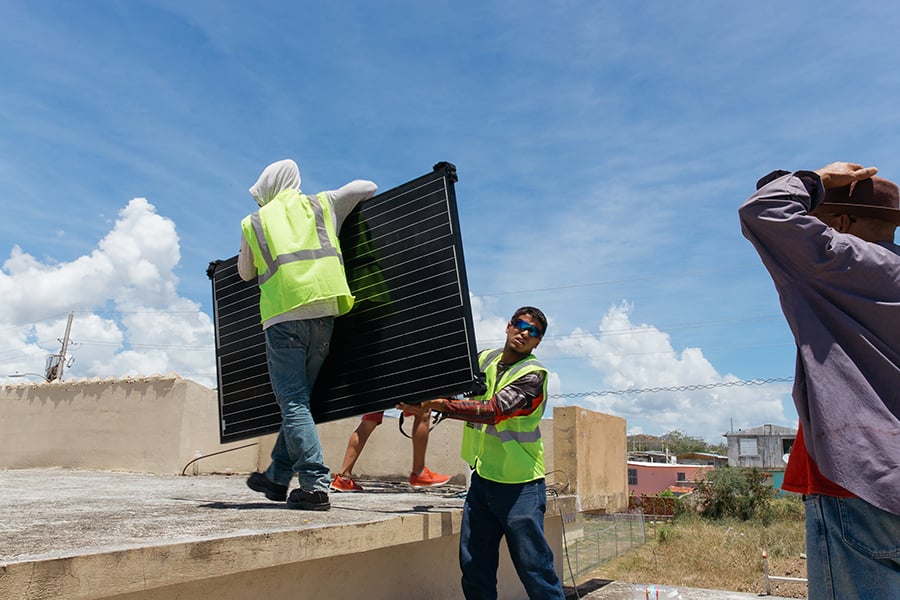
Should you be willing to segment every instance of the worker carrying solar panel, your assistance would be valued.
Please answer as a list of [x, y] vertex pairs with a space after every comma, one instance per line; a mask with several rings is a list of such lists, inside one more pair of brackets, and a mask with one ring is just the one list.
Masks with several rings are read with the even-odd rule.
[[[378, 186], [371, 181], [355, 180], [338, 189], [307, 196], [300, 191], [301, 176], [294, 160], [282, 160], [268, 165], [250, 190], [260, 209], [241, 220], [242, 236], [237, 268], [244, 281], [258, 280], [260, 295], [260, 316], [265, 335], [267, 365], [274, 395], [281, 411], [282, 421], [271, 455], [271, 464], [264, 473], [252, 473], [247, 485], [272, 500], [286, 500], [289, 508], [309, 510], [329, 510], [328, 492], [331, 481], [310, 407], [311, 390], [329, 350], [335, 317], [349, 311], [354, 303], [344, 270], [338, 234], [344, 220], [358, 203], [374, 196]], [[300, 486], [287, 497], [287, 489], [296, 472]]]
[[[484, 377], [479, 370], [455, 196], [456, 168], [450, 162], [435, 163], [432, 171], [359, 203], [342, 221], [339, 204], [323, 205], [322, 242], [315, 240], [317, 251], [329, 245], [339, 251], [353, 303], [352, 310], [335, 319], [328, 352], [312, 387], [311, 413], [316, 424], [381, 411], [401, 402], [414, 403], [437, 397], [447, 397], [483, 388]], [[276, 252], [268, 263], [258, 241], [269, 239], [255, 231], [251, 214], [241, 256], [211, 262], [206, 274], [212, 279], [221, 442], [227, 443], [280, 431], [282, 411], [270, 382], [266, 345], [267, 332], [261, 327], [284, 317], [263, 318], [259, 277], [266, 279], [270, 263], [287, 272], [292, 266], [275, 261]], [[293, 196], [299, 195], [299, 174], [289, 162], [272, 167], [256, 188], [269, 190], [267, 198], [273, 198], [288, 188]], [[327, 229], [326, 210], [332, 210], [333, 230]], [[261, 264], [257, 264], [250, 242], [254, 237]], [[338, 247], [332, 241], [334, 231], [338, 231]], [[319, 200], [319, 195], [308, 197], [311, 204]], [[304, 250], [292, 247], [288, 253]]]

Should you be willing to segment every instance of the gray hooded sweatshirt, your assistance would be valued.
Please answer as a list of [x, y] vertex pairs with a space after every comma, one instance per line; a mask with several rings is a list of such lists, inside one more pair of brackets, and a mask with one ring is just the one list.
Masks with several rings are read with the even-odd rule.
[[[286, 159], [268, 165], [249, 191], [251, 195], [260, 207], [264, 206], [285, 189], [295, 189], [300, 191], [301, 178], [298, 166], [294, 160]], [[333, 208], [332, 214], [336, 231], [340, 231], [343, 222], [358, 203], [373, 197], [378, 188], [374, 182], [363, 180], [354, 180], [338, 189], [326, 192]], [[328, 299], [305, 305], [269, 319], [263, 323], [263, 329], [280, 322], [309, 319], [337, 315], [339, 311], [336, 300]], [[251, 248], [242, 234], [237, 264], [239, 275], [244, 281], [250, 281], [258, 277]]]

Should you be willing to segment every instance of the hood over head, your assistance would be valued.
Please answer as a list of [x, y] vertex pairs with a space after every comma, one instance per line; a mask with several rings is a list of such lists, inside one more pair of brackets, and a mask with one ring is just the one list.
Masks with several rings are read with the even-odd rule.
[[250, 193], [260, 207], [264, 206], [285, 189], [293, 189], [300, 190], [301, 177], [297, 163], [289, 158], [271, 164], [266, 167], [254, 185], [248, 189]]

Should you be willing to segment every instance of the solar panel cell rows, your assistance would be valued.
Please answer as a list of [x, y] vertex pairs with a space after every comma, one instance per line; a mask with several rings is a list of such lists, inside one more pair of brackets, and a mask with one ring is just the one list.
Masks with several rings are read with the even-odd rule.
[[[477, 371], [476, 350], [455, 200], [455, 166], [441, 162], [429, 173], [360, 204], [347, 218], [339, 235], [348, 281], [357, 302], [351, 312], [336, 319], [331, 352], [322, 369], [313, 392], [312, 411], [317, 423], [390, 408], [399, 402], [419, 402], [432, 398], [479, 390], [484, 376]], [[259, 319], [257, 283], [242, 281], [237, 273], [235, 258], [211, 263], [208, 273], [212, 280], [216, 339], [218, 389], [222, 442], [233, 441], [277, 431], [282, 419], [268, 379], [264, 336]]]

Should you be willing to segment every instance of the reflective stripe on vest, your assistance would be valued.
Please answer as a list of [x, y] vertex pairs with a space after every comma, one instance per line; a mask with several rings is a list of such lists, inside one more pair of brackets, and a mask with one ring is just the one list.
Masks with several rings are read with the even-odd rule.
[[[487, 425], [483, 431], [484, 434], [494, 436], [500, 438], [501, 442], [514, 441], [521, 443], [527, 443], [539, 441], [542, 436], [539, 427], [532, 431], [513, 431], [506, 429], [498, 430], [495, 425]], [[500, 378], [512, 381], [518, 379], [519, 373], [525, 369], [529, 369], [534, 366], [533, 362], [527, 361], [520, 361], [508, 369]], [[492, 350], [485, 357], [484, 365], [489, 365], [502, 354], [502, 350]], [[541, 403], [541, 416], [543, 416], [545, 403]]]
[[[501, 442], [514, 441], [521, 443], [526, 443], [535, 442], [541, 439], [540, 427], [532, 431], [518, 431], [502, 430], [498, 431], [495, 425], [489, 425], [482, 431], [486, 435], [491, 435], [500, 438]], [[543, 414], [543, 410], [540, 412]]]
[[307, 196], [313, 211], [320, 248], [302, 250], [273, 257], [263, 228], [259, 211], [252, 214], [250, 219], [261, 253], [261, 257], [268, 267], [258, 278], [259, 285], [266, 283], [275, 273], [279, 266], [294, 262], [336, 256], [343, 263], [342, 255], [332, 244], [326, 228], [324, 213], [318, 196]]
[[[546, 405], [545, 398], [538, 409], [527, 415], [522, 415], [504, 420], [495, 425], [468, 423], [464, 429], [462, 444], [462, 457], [471, 466], [475, 467], [479, 475], [487, 479], [503, 483], [523, 483], [544, 477], [543, 444], [539, 425]], [[543, 393], [546, 397], [547, 379], [547, 370], [533, 355], [512, 365], [501, 375], [497, 375], [497, 368], [503, 350], [488, 350], [479, 355], [479, 367], [488, 374], [487, 381], [489, 388], [486, 393], [476, 398], [486, 402], [499, 391], [528, 373], [539, 372], [544, 374]]]
[[242, 219], [242, 232], [252, 251], [260, 290], [260, 316], [263, 322], [301, 306], [322, 300], [335, 300], [338, 315], [346, 313], [353, 307], [354, 299], [347, 282], [336, 228], [331, 215], [333, 209], [326, 193], [321, 193], [317, 196], [306, 196], [295, 190], [284, 190], [258, 211]]

